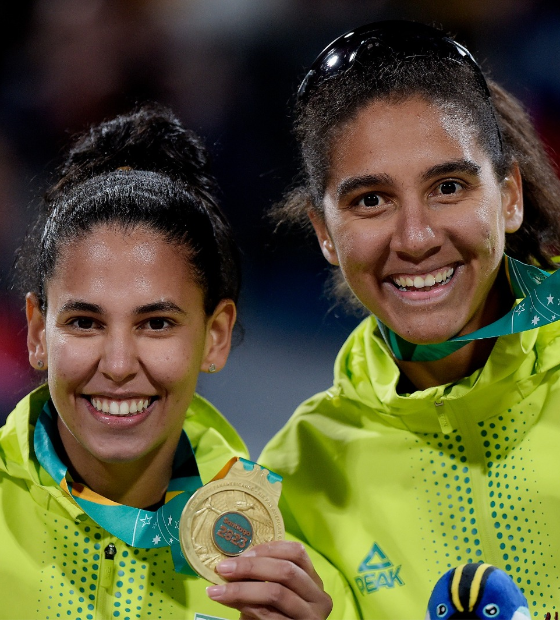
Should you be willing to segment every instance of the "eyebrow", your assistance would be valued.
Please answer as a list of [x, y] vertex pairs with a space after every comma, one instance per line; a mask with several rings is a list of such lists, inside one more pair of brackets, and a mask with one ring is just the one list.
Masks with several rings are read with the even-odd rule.
[[441, 163], [433, 166], [427, 170], [422, 175], [422, 180], [428, 180], [434, 177], [442, 175], [461, 173], [465, 173], [474, 176], [479, 177], [481, 172], [481, 166], [469, 160], [463, 159]]
[[143, 314], [147, 314], [157, 312], [168, 312], [176, 314], [180, 314], [185, 315], [185, 311], [178, 306], [174, 303], [170, 301], [160, 301], [140, 306], [134, 310], [134, 314], [139, 315]]
[[101, 306], [80, 300], [70, 300], [63, 305], [60, 310], [61, 313], [72, 312], [87, 312], [99, 314], [103, 314], [103, 310]]
[[387, 184], [392, 184], [392, 179], [389, 175], [383, 174], [378, 175], [364, 175], [350, 178], [343, 180], [337, 188], [336, 194], [338, 200], [355, 191], [364, 188], [376, 185]]
[[[137, 307], [134, 311], [135, 315], [147, 314], [157, 312], [169, 312], [177, 314], [187, 314], [181, 308], [171, 301], [159, 301]], [[73, 312], [87, 312], [97, 314], [104, 314], [105, 312], [102, 306], [81, 300], [71, 300], [62, 305], [60, 312], [62, 313]]]
[[[353, 177], [343, 180], [337, 188], [336, 194], [338, 201], [349, 194], [364, 188], [370, 188], [377, 185], [389, 185], [393, 183], [392, 176], [385, 174], [377, 175], [365, 175]], [[449, 174], [465, 173], [474, 176], [480, 176], [481, 168], [478, 164], [466, 159], [459, 159], [434, 165], [423, 173], [421, 179], [425, 181], [437, 176]]]

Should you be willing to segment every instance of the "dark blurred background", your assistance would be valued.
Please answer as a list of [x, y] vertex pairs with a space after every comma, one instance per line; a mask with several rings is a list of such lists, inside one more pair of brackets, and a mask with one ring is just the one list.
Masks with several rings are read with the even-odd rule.
[[29, 207], [43, 190], [70, 135], [90, 124], [131, 108], [137, 101], [156, 100], [170, 105], [184, 123], [201, 134], [207, 142], [223, 192], [222, 203], [234, 227], [244, 255], [244, 288], [239, 317], [247, 333], [220, 374], [202, 377], [198, 390], [215, 403], [240, 431], [255, 459], [266, 442], [304, 398], [330, 385], [335, 354], [358, 320], [333, 307], [322, 291], [328, 269], [313, 240], [281, 233], [276, 235], [263, 215], [288, 187], [296, 171], [297, 158], [290, 132], [290, 107], [297, 85], [315, 56], [335, 37], [355, 26], [380, 19], [408, 18], [442, 26], [470, 48], [486, 70], [527, 105], [553, 156], [560, 151], [560, 3], [529, 0], [20, 0], [3, 4], [0, 26], [0, 353], [0, 422], [39, 377], [28, 371], [22, 299], [11, 290], [11, 270], [15, 252], [32, 214]]

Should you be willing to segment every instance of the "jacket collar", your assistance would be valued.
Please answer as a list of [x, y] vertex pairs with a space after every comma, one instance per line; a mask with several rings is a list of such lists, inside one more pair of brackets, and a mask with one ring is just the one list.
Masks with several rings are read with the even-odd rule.
[[433, 387], [407, 395], [399, 395], [396, 390], [399, 377], [399, 370], [378, 329], [374, 317], [370, 316], [361, 323], [351, 335], [339, 353], [335, 367], [335, 391], [384, 419], [390, 425], [420, 432], [449, 432], [457, 427], [461, 419], [467, 416], [470, 421], [479, 422], [517, 403], [539, 384], [546, 369], [555, 361], [547, 358], [545, 344], [560, 336], [560, 327], [557, 322], [542, 328], [498, 338], [488, 361], [483, 368], [455, 383]]

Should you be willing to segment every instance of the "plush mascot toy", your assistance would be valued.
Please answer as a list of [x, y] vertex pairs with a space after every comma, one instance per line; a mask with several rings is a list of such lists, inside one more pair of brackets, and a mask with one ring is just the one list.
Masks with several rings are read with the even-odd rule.
[[509, 575], [494, 566], [483, 563], [470, 563], [461, 565], [448, 571], [438, 580], [429, 599], [426, 620], [470, 619], [495, 620], [528, 620], [530, 616], [527, 600]]

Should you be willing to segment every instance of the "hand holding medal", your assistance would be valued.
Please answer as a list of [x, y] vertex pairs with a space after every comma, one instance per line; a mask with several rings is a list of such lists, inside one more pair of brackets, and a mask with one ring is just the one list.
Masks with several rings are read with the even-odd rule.
[[229, 557], [236, 557], [256, 544], [284, 539], [284, 526], [278, 503], [281, 491], [281, 477], [258, 465], [242, 458], [233, 458], [214, 479], [194, 493], [184, 508], [180, 522], [180, 537], [182, 549], [191, 567], [202, 577], [216, 584], [225, 582], [215, 571], [216, 565]]
[[210, 598], [241, 612], [241, 617], [260, 617], [260, 610], [265, 610], [269, 616], [271, 609], [282, 618], [327, 618], [332, 606], [331, 598], [323, 591], [323, 585], [304, 547], [299, 543], [284, 540], [284, 524], [278, 505], [281, 489], [281, 477], [256, 463], [240, 458], [232, 458], [213, 480], [194, 493], [185, 506], [180, 520], [179, 533], [182, 550], [190, 565], [200, 576], [215, 584], [206, 589]]

